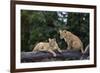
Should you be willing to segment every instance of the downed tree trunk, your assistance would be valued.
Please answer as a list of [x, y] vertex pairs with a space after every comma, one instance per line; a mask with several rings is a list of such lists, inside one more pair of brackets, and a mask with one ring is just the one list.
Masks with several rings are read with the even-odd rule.
[[[64, 50], [60, 53], [56, 51], [55, 51], [57, 55], [55, 58], [51, 53], [47, 52], [43, 52], [39, 51], [35, 52], [37, 51], [31, 52], [21, 52], [21, 62], [37, 62], [50, 61], [57, 61], [57, 60], [61, 61], [64, 60], [62, 61], [67, 60], [80, 60], [80, 59], [83, 54], [82, 53], [77, 51], [72, 51]], [[88, 57], [88, 55], [84, 56], [87, 57]]]

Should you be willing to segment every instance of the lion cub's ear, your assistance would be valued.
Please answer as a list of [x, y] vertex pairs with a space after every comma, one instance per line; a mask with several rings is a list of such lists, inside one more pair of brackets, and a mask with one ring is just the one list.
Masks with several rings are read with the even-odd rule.
[[63, 30], [59, 30], [60, 34], [62, 31]]
[[49, 40], [48, 38], [49, 42], [53, 39], [49, 38]]
[[64, 33], [67, 33], [67, 30], [63, 30]]

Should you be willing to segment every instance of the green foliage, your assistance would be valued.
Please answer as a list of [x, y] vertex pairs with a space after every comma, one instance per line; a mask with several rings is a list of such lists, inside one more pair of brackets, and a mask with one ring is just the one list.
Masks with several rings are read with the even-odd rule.
[[67, 20], [68, 23], [67, 24], [68, 30], [77, 35], [82, 41], [84, 45], [84, 49], [86, 46], [87, 45], [89, 44], [89, 13], [68, 13], [68, 22]]
[[81, 13], [63, 12], [43, 11], [37, 11], [25, 10], [21, 10], [21, 51], [31, 51], [36, 44], [42, 41], [44, 42], [49, 40], [47, 39], [50, 38], [56, 38], [57, 40], [57, 42], [60, 48], [65, 49], [66, 49], [67, 45], [66, 45], [65, 41], [60, 39], [58, 31], [60, 29], [65, 29], [70, 31], [80, 37], [83, 42], [85, 45], [89, 44], [89, 14], [87, 13]]

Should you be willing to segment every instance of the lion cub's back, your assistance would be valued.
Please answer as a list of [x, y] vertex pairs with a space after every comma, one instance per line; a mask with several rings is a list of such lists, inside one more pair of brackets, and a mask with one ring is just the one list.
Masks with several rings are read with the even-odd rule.
[[70, 39], [72, 43], [72, 46], [73, 48], [78, 50], [79, 49], [83, 48], [83, 46], [82, 42], [79, 37], [71, 33], [70, 36], [71, 34]]
[[41, 42], [39, 43], [34, 47], [33, 51], [44, 51], [48, 49], [49, 47], [49, 43], [45, 42]]

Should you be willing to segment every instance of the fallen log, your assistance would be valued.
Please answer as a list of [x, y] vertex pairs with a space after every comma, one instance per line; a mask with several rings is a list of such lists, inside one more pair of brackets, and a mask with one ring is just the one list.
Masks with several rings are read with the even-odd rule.
[[[59, 61], [64, 60], [62, 61], [69, 60], [80, 60], [81, 56], [83, 56], [83, 54], [81, 52], [75, 51], [64, 50], [60, 53], [56, 51], [55, 52], [57, 55], [55, 58], [51, 53], [43, 51], [39, 51], [29, 52], [21, 52], [21, 62], [37, 62], [50, 61], [54, 61], [61, 60]], [[83, 57], [88, 57], [87, 53], [86, 56], [84, 53], [85, 56]]]

